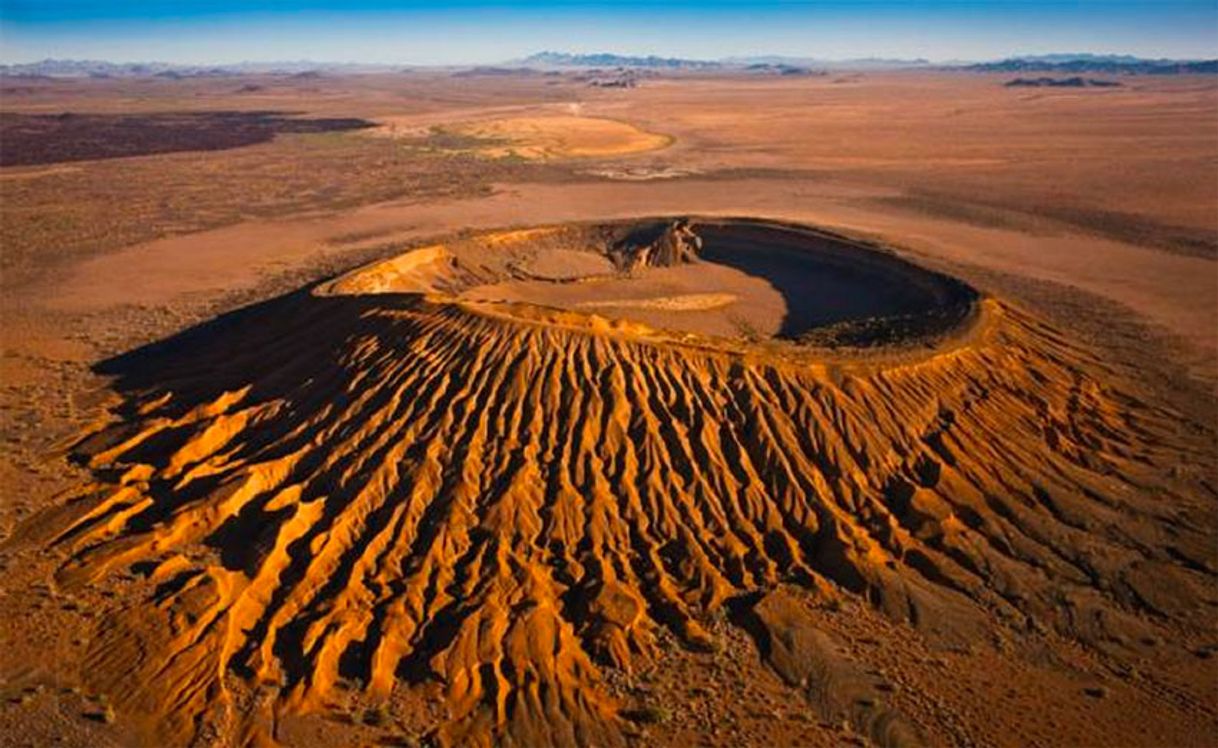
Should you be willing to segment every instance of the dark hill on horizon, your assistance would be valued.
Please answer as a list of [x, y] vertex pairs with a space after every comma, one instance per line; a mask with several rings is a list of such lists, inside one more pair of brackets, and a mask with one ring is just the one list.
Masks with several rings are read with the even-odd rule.
[[1026, 72], [1095, 73], [1152, 75], [1209, 74], [1218, 73], [1218, 59], [1197, 60], [1148, 59], [1119, 55], [1098, 55], [1081, 54], [1076, 56], [1064, 55], [1051, 55], [1009, 58], [1004, 60], [966, 65], [963, 69], [976, 72]]

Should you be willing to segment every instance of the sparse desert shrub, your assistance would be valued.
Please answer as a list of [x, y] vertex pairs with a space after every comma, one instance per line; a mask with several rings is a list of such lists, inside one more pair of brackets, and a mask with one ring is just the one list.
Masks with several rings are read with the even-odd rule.
[[363, 714], [363, 721], [366, 725], [373, 726], [382, 726], [386, 724], [390, 721], [390, 716], [387, 707], [383, 704], [367, 708]]
[[657, 705], [646, 705], [637, 709], [629, 711], [625, 716], [632, 721], [643, 724], [661, 724], [669, 721], [672, 716], [670, 711], [665, 706], [656, 704]]
[[87, 711], [84, 715], [87, 719], [106, 724], [110, 724], [115, 723], [117, 716], [112, 706], [106, 705], [102, 705], [95, 709]]

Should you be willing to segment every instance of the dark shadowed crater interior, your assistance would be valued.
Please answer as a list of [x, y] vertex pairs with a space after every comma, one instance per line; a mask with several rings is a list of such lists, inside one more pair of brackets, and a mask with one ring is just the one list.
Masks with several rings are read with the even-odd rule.
[[664, 329], [755, 340], [781, 339], [822, 346], [867, 346], [937, 336], [958, 326], [972, 311], [977, 294], [962, 282], [905, 261], [895, 254], [835, 235], [801, 227], [741, 219], [658, 219], [576, 227], [508, 247], [496, 242], [471, 249], [453, 246], [457, 268], [484, 267], [487, 256], [494, 256], [502, 269], [461, 285], [461, 299], [486, 303], [517, 302], [575, 310], [610, 318], [640, 322]]

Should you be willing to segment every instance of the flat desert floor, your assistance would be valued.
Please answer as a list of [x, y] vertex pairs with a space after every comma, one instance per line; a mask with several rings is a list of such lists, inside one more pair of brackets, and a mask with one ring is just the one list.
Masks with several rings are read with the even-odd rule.
[[[567, 74], [419, 74], [0, 82], [0, 489], [0, 742], [15, 745], [361, 744], [916, 745], [1212, 745], [1218, 738], [1218, 451], [1218, 82], [1210, 77], [1129, 77], [1111, 89], [1006, 88], [1004, 76], [950, 73], [655, 77], [628, 89], [597, 89]], [[760, 262], [715, 261], [714, 227], [738, 220], [817, 231], [975, 288], [967, 330], [880, 354], [782, 341], [810, 291]], [[681, 246], [686, 217], [708, 256], [677, 267], [613, 249], [633, 221], [670, 227], [653, 249]]]

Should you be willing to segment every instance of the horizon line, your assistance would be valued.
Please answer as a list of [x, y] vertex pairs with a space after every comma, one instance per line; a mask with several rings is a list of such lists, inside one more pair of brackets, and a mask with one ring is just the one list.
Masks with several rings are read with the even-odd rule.
[[11, 66], [45, 63], [97, 63], [115, 65], [157, 65], [179, 68], [220, 67], [248, 65], [303, 65], [428, 68], [489, 67], [527, 62], [531, 58], [543, 55], [559, 55], [575, 57], [609, 56], [627, 59], [648, 59], [671, 60], [699, 64], [723, 64], [759, 58], [772, 58], [830, 64], [875, 61], [951, 66], [1055, 57], [1127, 58], [1145, 62], [1206, 62], [1218, 57], [1148, 57], [1124, 52], [1108, 51], [1102, 52], [1082, 51], [1012, 54], [983, 58], [941, 58], [889, 56], [881, 54], [872, 54], [856, 57], [818, 57], [810, 55], [758, 52], [750, 54], [734, 54], [716, 58], [686, 57], [656, 53], [634, 54], [606, 51], [565, 51], [546, 49], [521, 57], [504, 59], [494, 62], [464, 62], [424, 63], [401, 61], [373, 61], [301, 58], [251, 59], [218, 59], [205, 62], [174, 62], [149, 58], [125, 59], [94, 57], [67, 57], [44, 56], [21, 59], [0, 59], [0, 65]]

